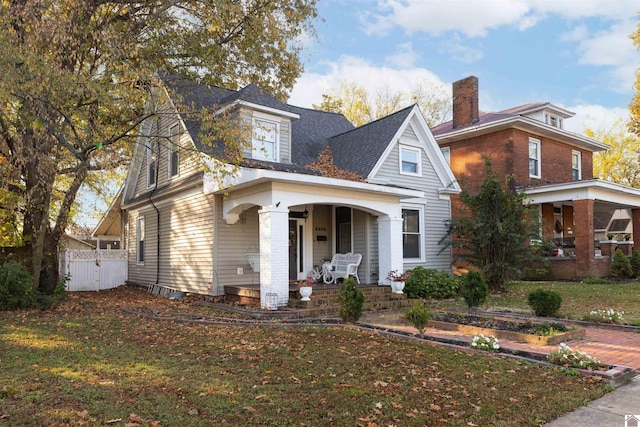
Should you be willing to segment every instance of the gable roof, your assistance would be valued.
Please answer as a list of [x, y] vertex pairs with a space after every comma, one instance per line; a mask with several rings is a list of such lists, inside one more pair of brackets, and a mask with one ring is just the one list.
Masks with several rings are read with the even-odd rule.
[[357, 173], [363, 177], [367, 177], [387, 148], [389, 144], [414, 107], [413, 105], [395, 113], [329, 139], [329, 146], [333, 153], [335, 165], [339, 168]]

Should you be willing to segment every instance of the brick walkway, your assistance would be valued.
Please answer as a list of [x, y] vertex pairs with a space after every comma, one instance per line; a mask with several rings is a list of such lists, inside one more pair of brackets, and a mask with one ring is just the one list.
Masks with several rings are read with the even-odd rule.
[[[640, 370], [640, 332], [627, 332], [591, 327], [587, 327], [585, 339], [566, 343], [574, 350], [581, 350], [605, 363], [631, 367]], [[366, 313], [359, 321], [385, 327], [415, 332], [415, 328], [398, 320], [400, 313]], [[504, 348], [522, 350], [548, 355], [556, 346], [535, 345], [526, 343], [519, 343], [507, 340], [501, 338], [500, 345]], [[469, 342], [472, 337], [458, 332], [450, 331], [444, 331], [432, 328], [427, 328], [424, 335], [446, 338], [454, 338]]]

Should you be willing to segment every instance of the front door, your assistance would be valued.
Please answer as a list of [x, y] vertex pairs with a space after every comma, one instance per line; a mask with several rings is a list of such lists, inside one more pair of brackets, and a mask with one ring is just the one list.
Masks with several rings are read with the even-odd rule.
[[296, 219], [289, 219], [289, 280], [298, 280], [304, 278], [304, 267], [303, 263], [304, 257], [304, 241], [303, 237], [304, 235], [303, 221]]

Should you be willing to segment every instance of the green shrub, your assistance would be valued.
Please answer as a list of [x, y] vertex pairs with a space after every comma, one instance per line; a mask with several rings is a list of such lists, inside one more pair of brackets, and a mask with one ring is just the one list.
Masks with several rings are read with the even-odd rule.
[[430, 318], [430, 314], [429, 310], [425, 307], [422, 301], [416, 301], [411, 308], [407, 310], [405, 314], [407, 318], [411, 323], [418, 331], [422, 335], [425, 328]]
[[415, 267], [410, 273], [408, 278], [405, 283], [404, 291], [409, 298], [418, 298], [422, 299], [426, 298], [441, 299], [451, 298], [457, 296], [459, 291], [459, 282], [457, 278], [445, 271], [441, 271], [433, 269], [427, 269], [423, 267]]
[[474, 271], [470, 271], [462, 277], [461, 284], [460, 293], [463, 297], [469, 309], [475, 308], [477, 307], [486, 301], [488, 294], [488, 287], [484, 278], [480, 272]]
[[582, 283], [587, 284], [611, 284], [611, 281], [607, 279], [594, 277], [595, 278], [587, 278], [582, 281]]
[[633, 277], [640, 278], [640, 251], [638, 251], [634, 250], [631, 258], [630, 262], [632, 269]]
[[537, 316], [548, 317], [556, 315], [562, 304], [562, 299], [559, 293], [548, 290], [538, 289], [528, 294], [528, 303], [531, 307]]
[[24, 266], [14, 261], [8, 261], [0, 266], [0, 310], [12, 310], [20, 308], [26, 308], [34, 306], [36, 299], [36, 293], [33, 286], [32, 277]]
[[358, 288], [354, 279], [350, 276], [343, 281], [338, 298], [339, 306], [339, 316], [347, 323], [356, 323], [359, 319], [361, 315], [365, 297], [363, 292]]
[[611, 274], [614, 278], [619, 279], [624, 279], [632, 277], [633, 271], [629, 259], [620, 249], [616, 249], [613, 258], [611, 266]]

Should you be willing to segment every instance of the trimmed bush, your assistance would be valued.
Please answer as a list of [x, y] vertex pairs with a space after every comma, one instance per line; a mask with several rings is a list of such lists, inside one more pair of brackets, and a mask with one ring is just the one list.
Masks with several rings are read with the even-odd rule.
[[528, 294], [528, 303], [531, 307], [537, 316], [546, 317], [551, 317], [557, 314], [562, 304], [562, 299], [559, 293], [548, 290], [538, 289]]
[[626, 279], [632, 277], [633, 273], [630, 260], [620, 249], [616, 249], [612, 260], [611, 269], [611, 274], [614, 278], [619, 279]]
[[427, 269], [423, 267], [417, 267], [410, 271], [409, 277], [405, 282], [405, 286], [404, 291], [409, 298], [416, 298], [423, 299], [427, 298], [434, 299], [443, 299], [457, 297], [460, 285], [458, 279], [446, 271], [441, 271], [433, 269]]
[[630, 261], [631, 267], [632, 267], [633, 277], [638, 278], [640, 278], [640, 251], [638, 251], [634, 250]]
[[338, 301], [340, 306], [339, 311], [340, 317], [347, 323], [356, 323], [361, 316], [365, 298], [362, 290], [358, 289], [356, 282], [350, 275], [342, 283], [338, 297]]
[[409, 321], [418, 331], [422, 335], [425, 328], [430, 318], [430, 314], [429, 310], [425, 307], [422, 301], [416, 301], [410, 309], [406, 311], [405, 315]]
[[486, 301], [488, 294], [488, 287], [484, 278], [480, 272], [476, 271], [470, 271], [462, 277], [461, 284], [460, 293], [463, 297], [469, 309], [478, 307]]
[[14, 261], [8, 261], [0, 266], [0, 310], [12, 310], [20, 308], [26, 308], [34, 306], [36, 302], [37, 296], [34, 290], [31, 276], [24, 266]]

